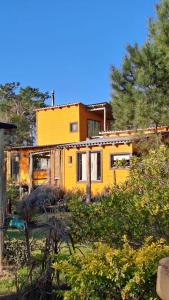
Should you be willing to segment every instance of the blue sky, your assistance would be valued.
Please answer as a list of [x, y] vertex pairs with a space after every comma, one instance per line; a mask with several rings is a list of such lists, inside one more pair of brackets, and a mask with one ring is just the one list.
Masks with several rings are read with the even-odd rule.
[[23, 87], [29, 85], [38, 88], [43, 91], [50, 91], [55, 88], [56, 98], [56, 104], [60, 104], [77, 101], [88, 103], [104, 101], [111, 99], [111, 65], [120, 66], [125, 53], [126, 44], [138, 42], [140, 46], [145, 40], [147, 35], [148, 21], [148, 17], [155, 17], [155, 3], [160, 2], [157, 0], [2, 0], [0, 4], [0, 84], [13, 81], [19, 81]]

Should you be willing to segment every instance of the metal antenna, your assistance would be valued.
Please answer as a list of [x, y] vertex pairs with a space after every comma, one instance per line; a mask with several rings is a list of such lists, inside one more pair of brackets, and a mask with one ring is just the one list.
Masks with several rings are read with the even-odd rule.
[[55, 104], [55, 92], [56, 91], [52, 90], [51, 97], [51, 105], [54, 106]]

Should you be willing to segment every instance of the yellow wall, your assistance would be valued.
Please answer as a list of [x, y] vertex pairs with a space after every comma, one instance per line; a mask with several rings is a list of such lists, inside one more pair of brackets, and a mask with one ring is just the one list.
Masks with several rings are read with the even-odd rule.
[[[84, 183], [77, 182], [76, 177], [77, 167], [76, 156], [78, 151], [80, 151], [84, 152], [88, 150], [93, 151], [101, 151], [102, 171], [102, 180], [97, 182], [93, 182], [91, 186], [92, 192], [94, 195], [103, 191], [104, 187], [113, 185], [113, 169], [110, 168], [110, 154], [125, 153], [132, 153], [133, 148], [132, 144], [126, 144], [124, 145], [118, 145], [116, 146], [108, 145], [100, 147], [96, 146], [95, 147], [75, 149], [75, 148], [63, 150], [63, 172], [64, 170], [63, 179], [63, 186], [65, 190], [77, 189], [81, 189], [84, 192], [86, 187]], [[116, 176], [116, 183], [119, 184], [125, 181], [129, 173], [129, 169], [117, 169], [115, 170]], [[68, 164], [68, 156], [72, 156], [72, 164]]]
[[[133, 144], [121, 144], [117, 145], [111, 146], [113, 145], [98, 146], [87, 148], [78, 148], [62, 149], [62, 187], [64, 190], [79, 189], [85, 192], [86, 187], [85, 182], [77, 182], [77, 152], [84, 152], [88, 150], [93, 151], [101, 151], [101, 159], [102, 177], [101, 181], [93, 182], [91, 186], [92, 192], [94, 195], [103, 191], [104, 187], [113, 185], [113, 169], [110, 168], [110, 154], [125, 153], [133, 153]], [[20, 185], [26, 184], [30, 185], [29, 168], [29, 154], [33, 151], [32, 149], [20, 150]], [[33, 180], [32, 184], [42, 184], [47, 183], [47, 172], [41, 171], [34, 171], [32, 180]], [[116, 183], [119, 184], [125, 181], [129, 173], [129, 169], [115, 169], [116, 177]], [[72, 164], [69, 163], [68, 158], [70, 156], [72, 156]], [[33, 150], [37, 152], [38, 148], [37, 148]], [[9, 176], [9, 170], [7, 170], [8, 174]]]
[[[85, 105], [81, 104], [76, 104], [74, 105], [70, 105], [61, 107], [57, 107], [39, 110], [36, 111], [36, 126], [37, 134], [36, 132], [37, 140], [37, 145], [46, 145], [55, 144], [76, 142], [86, 140], [88, 135], [87, 130], [87, 120], [95, 120], [101, 122], [101, 131], [103, 128], [103, 112], [98, 113], [89, 111]], [[70, 132], [70, 123], [74, 122], [78, 122], [78, 132]]]
[[[47, 145], [54, 144], [67, 143], [76, 142], [80, 140], [79, 121], [79, 104], [75, 104], [77, 105], [70, 105], [66, 106], [47, 109], [37, 110], [36, 113], [36, 126], [37, 134], [36, 132], [37, 140], [37, 145]], [[70, 123], [72, 123], [73, 122], [78, 122], [78, 131], [76, 132], [70, 132]]]

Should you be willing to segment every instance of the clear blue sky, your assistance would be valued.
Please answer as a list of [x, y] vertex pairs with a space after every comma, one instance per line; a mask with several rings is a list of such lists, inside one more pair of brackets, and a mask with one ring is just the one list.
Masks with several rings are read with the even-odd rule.
[[154, 17], [155, 13], [155, 4], [159, 0], [2, 0], [0, 6], [0, 83], [4, 83], [14, 81], [19, 81], [23, 87], [29, 85], [38, 88], [43, 91], [50, 91], [55, 88], [57, 104], [78, 101], [89, 103], [108, 100], [111, 99], [111, 65], [120, 66], [122, 59], [125, 54], [125, 48], [128, 43], [132, 44], [138, 42], [140, 46], [145, 40], [147, 35], [148, 19], [149, 16]]

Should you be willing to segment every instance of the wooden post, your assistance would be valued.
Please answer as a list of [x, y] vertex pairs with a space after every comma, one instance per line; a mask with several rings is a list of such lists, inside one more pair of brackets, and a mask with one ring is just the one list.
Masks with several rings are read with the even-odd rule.
[[3, 270], [3, 255], [4, 237], [4, 233], [3, 229], [4, 221], [4, 196], [3, 198], [4, 190], [4, 170], [3, 166], [4, 158], [4, 129], [0, 129], [0, 276], [2, 276]]
[[117, 170], [113, 169], [113, 186], [116, 187], [116, 171]]
[[106, 121], [107, 117], [106, 114], [107, 116], [106, 108], [105, 106], [104, 109], [104, 131], [106, 131]]
[[50, 183], [51, 185], [55, 185], [55, 152], [56, 151], [52, 150], [50, 152]]
[[55, 151], [55, 160], [54, 171], [54, 175], [55, 183], [57, 187], [61, 187], [61, 181], [62, 173], [61, 175], [62, 170], [61, 161], [61, 150], [57, 149]]
[[165, 257], [160, 260], [159, 263], [157, 274], [157, 280], [156, 289], [157, 293], [160, 298], [160, 299], [165, 300], [169, 300], [169, 257]]
[[30, 180], [29, 187], [29, 193], [31, 193], [32, 187], [32, 183], [33, 169], [33, 164], [32, 153], [30, 153], [29, 168], [29, 176]]
[[91, 201], [91, 153], [92, 152], [88, 151], [86, 153], [86, 203], [90, 203]]

